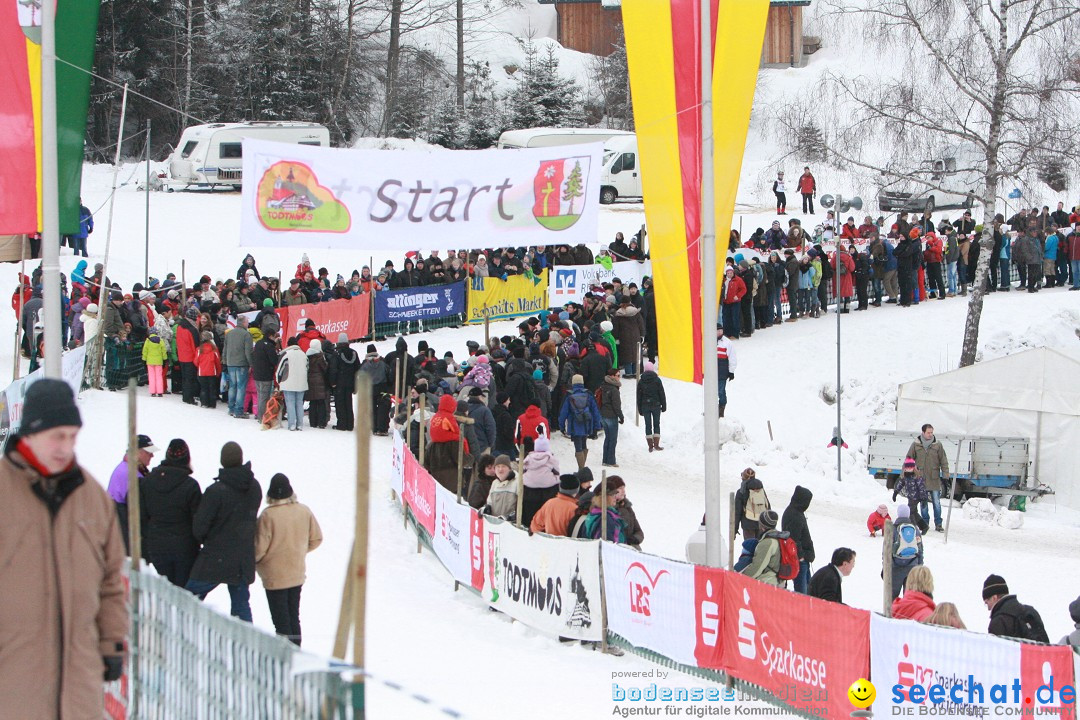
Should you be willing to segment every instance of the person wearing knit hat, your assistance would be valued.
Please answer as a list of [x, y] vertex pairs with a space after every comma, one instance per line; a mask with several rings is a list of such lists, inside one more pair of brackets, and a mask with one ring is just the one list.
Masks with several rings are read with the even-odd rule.
[[656, 364], [645, 360], [642, 366], [643, 370], [638, 379], [636, 390], [637, 410], [644, 418], [645, 432], [649, 452], [662, 451], [660, 431], [660, 415], [666, 411], [666, 395], [663, 383], [656, 371]]
[[1080, 597], [1070, 603], [1069, 608], [1070, 617], [1074, 623], [1075, 630], [1062, 638], [1057, 644], [1060, 645], [1067, 645], [1076, 650], [1080, 645]]
[[[127, 452], [111, 474], [107, 492], [116, 505], [121, 535], [125, 545], [125, 551], [129, 553], [128, 507], [127, 502], [129, 470]], [[137, 448], [136, 461], [138, 478], [144, 478], [149, 472], [149, 465], [158, 449], [147, 435], [139, 434], [137, 438]]]
[[572, 438], [579, 470], [585, 466], [588, 454], [587, 440], [596, 435], [603, 425], [595, 395], [586, 388], [582, 374], [574, 374], [571, 379], [572, 391], [566, 395], [559, 413], [558, 423], [561, 430]]
[[[346, 333], [339, 333], [336, 347], [331, 355], [333, 362], [328, 362], [327, 380], [332, 390], [336, 421], [333, 429], [351, 432], [355, 424], [353, 395], [356, 390], [356, 375], [363, 365], [359, 353], [350, 347], [349, 339]], [[374, 413], [375, 401], [373, 395], [368, 402]]]
[[917, 522], [918, 518], [908, 505], [904, 504], [897, 507], [897, 518], [893, 527], [891, 586], [892, 600], [896, 599], [904, 585], [907, 577], [913, 568], [923, 564], [924, 554], [922, 531]]
[[[123, 589], [124, 554], [113, 503], [97, 481], [78, 464], [74, 447], [82, 424], [72, 388], [62, 380], [44, 378], [30, 384], [25, 394], [21, 427], [9, 438], [0, 468], [0, 485], [8, 521], [0, 524], [0, 547], [8, 548], [16, 559], [5, 564], [2, 577], [7, 590], [0, 625], [5, 650], [0, 656], [0, 679], [18, 708], [6, 712], [17, 717], [56, 718], [67, 713], [100, 717], [104, 712], [101, 682], [118, 680], [123, 670], [129, 621]], [[62, 638], [79, 638], [79, 642], [65, 642]]]
[[532, 533], [541, 532], [554, 536], [565, 536], [569, 524], [576, 514], [578, 503], [577, 498], [580, 488], [580, 483], [578, 477], [572, 474], [564, 474], [559, 477], [557, 494], [545, 502], [532, 518], [529, 528]]
[[250, 462], [244, 463], [242, 448], [233, 440], [222, 445], [220, 454], [221, 466], [214, 483], [207, 488], [196, 512], [193, 524], [196, 538], [202, 545], [185, 589], [202, 599], [220, 584], [226, 584], [231, 596], [231, 615], [247, 622], [252, 622], [250, 603], [250, 585], [254, 582], [255, 568], [256, 523], [250, 521], [257, 513], [262, 500], [262, 490], [251, 469]]
[[371, 401], [369, 405], [372, 413], [371, 425], [373, 434], [377, 436], [386, 436], [389, 430], [391, 399], [395, 389], [394, 366], [379, 356], [377, 347], [373, 343], [367, 345], [365, 356], [359, 364], [359, 370], [369, 375], [371, 382]]
[[323, 538], [321, 529], [310, 508], [298, 502], [288, 477], [278, 472], [271, 479], [267, 493], [267, 506], [258, 517], [255, 550], [256, 569], [262, 582], [276, 633], [301, 646], [300, 599], [302, 586], [306, 579], [306, 554], [318, 548]]
[[780, 540], [790, 537], [788, 533], [779, 531], [776, 528], [780, 520], [778, 513], [772, 509], [761, 512], [758, 518], [758, 525], [762, 533], [754, 550], [752, 560], [740, 571], [745, 575], [771, 585], [781, 587], [787, 587], [787, 581], [779, 579], [781, 560]]
[[876, 537], [876, 533], [880, 532], [884, 533], [885, 522], [891, 520], [889, 513], [888, 508], [885, 504], [880, 504], [868, 517], [867, 522], [867, 526], [871, 537]]
[[308, 413], [309, 424], [313, 428], [326, 428], [329, 421], [329, 404], [330, 390], [328, 378], [329, 364], [322, 347], [322, 341], [318, 339], [311, 339], [306, 350], [308, 389], [306, 398], [309, 402]]
[[495, 475], [488, 494], [485, 507], [485, 513], [491, 515], [513, 521], [516, 517], [517, 503], [517, 485], [511, 459], [507, 454], [498, 455], [493, 464]]
[[928, 500], [930, 496], [927, 490], [925, 481], [919, 473], [915, 461], [911, 458], [906, 458], [903, 464], [901, 476], [895, 481], [892, 498], [895, 503], [898, 495], [906, 498], [912, 520], [918, 525], [920, 532], [925, 533], [929, 528], [929, 524], [919, 513], [919, 504]]
[[140, 503], [142, 515], [143, 552], [150, 563], [174, 585], [183, 588], [188, 581], [190, 572], [198, 553], [199, 545], [193, 534], [194, 516], [202, 495], [198, 482], [192, 477], [190, 451], [184, 439], [176, 438], [170, 442], [161, 463], [140, 481]]
[[1015, 594], [1011, 593], [1005, 579], [999, 575], [991, 574], [984, 581], [982, 591], [983, 601], [990, 613], [988, 633], [992, 635], [1048, 643], [1048, 637], [1040, 615], [1033, 607], [1020, 603]]

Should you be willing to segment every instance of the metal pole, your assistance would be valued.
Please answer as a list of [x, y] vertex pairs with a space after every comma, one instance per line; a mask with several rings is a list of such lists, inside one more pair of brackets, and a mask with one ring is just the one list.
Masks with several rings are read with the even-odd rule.
[[735, 539], [736, 531], [739, 520], [736, 516], [735, 511], [735, 492], [729, 493], [729, 537], [728, 541], [729, 557], [727, 568], [729, 571], [733, 571], [734, 557]]
[[424, 466], [425, 460], [425, 428], [427, 420], [426, 415], [426, 399], [427, 391], [419, 392], [419, 407], [420, 411], [419, 430], [419, 442], [418, 446], [419, 454], [419, 461], [421, 466]]
[[[836, 360], [837, 380], [836, 395], [837, 417], [836, 443], [837, 457], [837, 478], [838, 482], [842, 481], [842, 454], [841, 403], [841, 335], [840, 312], [841, 306], [839, 272], [841, 262], [839, 257], [841, 242], [837, 235], [834, 252], [836, 266], [834, 273], [834, 280], [836, 287], [834, 298], [836, 305], [836, 317], [837, 349]], [[841, 196], [837, 194], [835, 207], [839, 209], [841, 201]]]
[[[637, 382], [640, 383], [641, 375], [643, 371], [642, 341], [639, 341], [637, 348]], [[640, 426], [640, 420], [641, 412], [638, 393], [635, 391], [635, 427]]]
[[42, 131], [41, 140], [43, 215], [42, 242], [43, 296], [43, 317], [45, 352], [44, 372], [46, 377], [57, 378], [62, 377], [61, 352], [61, 333], [62, 329], [59, 254], [59, 197], [56, 77], [56, 46], [55, 21], [56, 3], [44, 2], [42, 6], [41, 43], [41, 117]]
[[[366, 585], [368, 558], [369, 500], [370, 485], [369, 468], [372, 408], [365, 406], [372, 401], [371, 375], [358, 371], [356, 379], [356, 421], [354, 427], [356, 442], [356, 497], [354, 535], [354, 570], [352, 588], [353, 664], [360, 668], [365, 668], [365, 651]], [[364, 673], [353, 674], [353, 708], [364, 708]]]
[[956, 483], [960, 453], [963, 445], [966, 441], [966, 437], [962, 437], [958, 443], [956, 455], [954, 462], [949, 495], [949, 503], [945, 525], [944, 542], [947, 544], [951, 519], [951, 515], [955, 493]]
[[456, 478], [457, 482], [456, 489], [456, 499], [457, 505], [461, 503], [463, 479], [463, 465], [464, 443], [464, 428], [459, 432], [458, 447], [457, 472]]
[[600, 487], [601, 498], [601, 541], [606, 540], [607, 520], [607, 486], [606, 488], [607, 473], [605, 469], [602, 473], [601, 488]]
[[98, 286], [99, 328], [96, 338], [97, 342], [92, 351], [92, 356], [90, 360], [91, 372], [91, 388], [100, 389], [101, 385], [101, 368], [103, 360], [105, 341], [101, 328], [103, 324], [104, 313], [108, 299], [108, 288], [104, 285], [107, 275], [111, 244], [111, 239], [117, 183], [120, 166], [121, 151], [126, 114], [128, 86], [125, 82], [122, 97], [120, 120], [118, 130], [111, 191], [109, 202], [109, 215], [106, 234], [106, 242], [101, 281]]
[[518, 453], [518, 460], [517, 465], [518, 469], [517, 478], [517, 491], [516, 524], [520, 529], [522, 526], [523, 504], [523, 493], [524, 489], [523, 480], [523, 468], [524, 444], [517, 445]]
[[485, 345], [490, 351], [490, 321], [487, 304], [483, 305], [484, 315], [484, 327]]
[[891, 617], [892, 592], [892, 564], [893, 542], [893, 530], [894, 526], [891, 520], [886, 520], [883, 531], [882, 566], [883, 592], [883, 615], [886, 617]]
[[712, 134], [713, 108], [712, 88], [713, 38], [711, 19], [711, 0], [701, 0], [700, 26], [702, 166], [701, 188], [702, 230], [700, 241], [702, 304], [702, 324], [704, 443], [704, 471], [706, 518], [706, 557], [708, 566], [716, 567], [720, 566], [722, 542], [722, 519], [719, 473], [719, 434], [717, 365], [714, 356], [717, 323], [716, 242], [716, 229], [714, 183], [714, 142]]
[[144, 283], [149, 284], [149, 244], [150, 222], [150, 181], [151, 173], [150, 168], [151, 144], [151, 119], [146, 119], [146, 160], [147, 164], [146, 171], [145, 206], [145, 240], [144, 269]]

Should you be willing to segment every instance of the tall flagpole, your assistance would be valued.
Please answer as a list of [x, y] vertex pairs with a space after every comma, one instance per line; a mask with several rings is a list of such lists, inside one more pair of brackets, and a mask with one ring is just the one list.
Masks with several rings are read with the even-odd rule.
[[701, 344], [703, 368], [704, 470], [706, 514], [706, 557], [708, 566], [721, 567], [721, 556], [723, 519], [719, 478], [719, 434], [717, 365], [715, 353], [718, 296], [716, 282], [716, 230], [714, 180], [714, 155], [712, 90], [713, 38], [711, 16], [711, 0], [701, 0], [700, 22], [701, 66], [701, 172], [702, 233], [700, 243], [702, 303]]
[[41, 45], [42, 161], [43, 225], [42, 229], [43, 317], [45, 344], [44, 372], [46, 377], [61, 378], [61, 295], [59, 257], [59, 208], [58, 185], [56, 82], [55, 2], [46, 1], [41, 4], [42, 10]]

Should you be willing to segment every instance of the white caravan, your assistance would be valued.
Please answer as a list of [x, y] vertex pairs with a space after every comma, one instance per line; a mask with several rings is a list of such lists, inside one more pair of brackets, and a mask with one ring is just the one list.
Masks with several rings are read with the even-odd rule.
[[251, 121], [239, 123], [216, 123], [189, 127], [184, 130], [178, 144], [168, 160], [168, 176], [164, 182], [171, 191], [176, 184], [182, 187], [202, 187], [229, 186], [239, 189], [242, 183], [242, 139], [249, 138], [296, 144], [329, 147], [330, 141], [328, 128], [315, 123], [288, 121]]
[[499, 139], [497, 148], [532, 148], [604, 142], [602, 166], [600, 203], [609, 204], [620, 198], [642, 198], [642, 192], [636, 136], [633, 132], [596, 128], [535, 128], [503, 132]]

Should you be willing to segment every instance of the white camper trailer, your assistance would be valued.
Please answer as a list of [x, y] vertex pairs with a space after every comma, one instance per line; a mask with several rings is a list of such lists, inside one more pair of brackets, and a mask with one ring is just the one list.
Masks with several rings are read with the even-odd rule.
[[604, 146], [601, 178], [600, 203], [609, 204], [620, 198], [642, 198], [642, 190], [636, 136], [633, 132], [598, 128], [534, 128], [503, 132], [496, 146], [501, 149], [512, 148], [534, 148], [603, 142]]
[[242, 183], [242, 139], [248, 138], [315, 146], [330, 147], [328, 128], [315, 123], [287, 121], [251, 121], [239, 123], [217, 123], [187, 127], [168, 161], [168, 176], [164, 181], [169, 190], [179, 187], [204, 187], [229, 186], [239, 189]]

